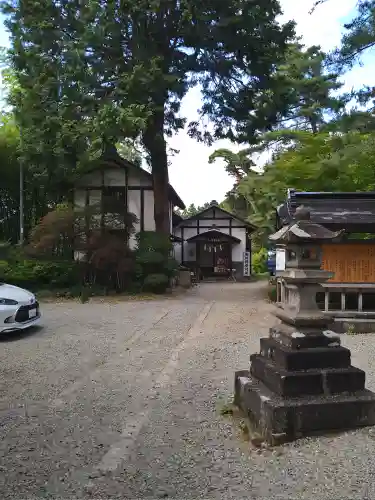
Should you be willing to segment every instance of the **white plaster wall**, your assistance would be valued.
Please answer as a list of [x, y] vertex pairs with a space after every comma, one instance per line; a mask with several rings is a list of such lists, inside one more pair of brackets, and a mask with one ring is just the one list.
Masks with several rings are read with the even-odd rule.
[[128, 193], [128, 210], [129, 212], [134, 214], [138, 219], [138, 221], [135, 225], [136, 232], [139, 232], [141, 228], [140, 228], [141, 206], [141, 191], [129, 190]]
[[96, 170], [94, 171], [89, 173], [85, 175], [78, 180], [77, 185], [83, 186], [87, 186], [92, 187], [90, 186], [95, 186], [99, 187], [102, 186], [102, 175], [100, 171]]
[[173, 243], [173, 251], [174, 257], [177, 261], [177, 262], [181, 263], [181, 243], [176, 242], [178, 243]]
[[185, 242], [184, 247], [184, 260], [187, 261], [195, 261], [196, 259], [196, 243], [191, 243]]
[[[183, 230], [183, 236], [185, 241], [191, 237], [195, 236], [197, 233], [197, 232], [196, 228], [188, 228], [186, 226]], [[180, 234], [179, 235], [180, 237]]]
[[244, 228], [233, 228], [232, 226], [232, 236], [233, 236], [240, 239], [242, 243], [240, 243], [233, 245], [232, 250], [232, 260], [236, 262], [243, 262], [243, 254], [246, 250], [246, 229]]
[[245, 224], [241, 221], [239, 221], [235, 219], [233, 219], [232, 222], [232, 227], [237, 226], [242, 226]]
[[[124, 186], [126, 183], [125, 168], [115, 167], [113, 168], [104, 168], [104, 184], [108, 186]], [[143, 172], [135, 168], [128, 168], [128, 184], [131, 186], [152, 186], [152, 178], [145, 172]], [[95, 170], [86, 174], [77, 181], [77, 185], [90, 187], [95, 186], [102, 186], [102, 174], [100, 170]]]
[[104, 172], [104, 185], [107, 186], [125, 186], [126, 184], [125, 169], [121, 168], [113, 168], [111, 169], [105, 169]]
[[86, 203], [86, 191], [81, 189], [75, 189], [74, 194], [74, 204], [77, 208], [81, 208], [85, 207]]
[[154, 210], [154, 196], [153, 191], [144, 191], [144, 230], [147, 231], [154, 231], [155, 229]]
[[136, 169], [129, 168], [128, 173], [128, 185], [131, 186], [152, 186], [152, 178], [145, 173]]
[[[100, 205], [101, 201], [101, 190], [99, 189], [95, 189], [93, 190], [89, 190], [89, 205], [96, 206]], [[100, 213], [97, 213], [92, 216], [92, 221], [94, 225], [94, 227], [99, 227], [101, 222], [101, 217]], [[97, 210], [95, 207], [95, 211]]]
[[94, 189], [89, 191], [89, 204], [92, 205], [97, 205], [101, 203], [101, 190], [99, 189]]

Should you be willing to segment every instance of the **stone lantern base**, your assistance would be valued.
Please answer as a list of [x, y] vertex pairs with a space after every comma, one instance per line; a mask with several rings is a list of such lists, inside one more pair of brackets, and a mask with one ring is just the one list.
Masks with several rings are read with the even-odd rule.
[[301, 333], [286, 334], [281, 325], [270, 329], [270, 337], [260, 339], [261, 353], [250, 356], [251, 363], [250, 370], [235, 372], [235, 402], [254, 423], [261, 435], [271, 444], [289, 441], [313, 432], [346, 429], [375, 424], [375, 394], [365, 389], [365, 372], [352, 366], [350, 351], [340, 345], [340, 338], [334, 334], [328, 333], [317, 335], [305, 335]]

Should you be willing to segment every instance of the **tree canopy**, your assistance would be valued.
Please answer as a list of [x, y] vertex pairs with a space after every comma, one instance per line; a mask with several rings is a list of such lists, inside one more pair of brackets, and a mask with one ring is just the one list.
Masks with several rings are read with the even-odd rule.
[[55, 180], [64, 178], [104, 142], [121, 142], [128, 137], [140, 136], [152, 167], [155, 195], [155, 221], [158, 230], [168, 231], [168, 163], [165, 137], [182, 128], [186, 120], [179, 112], [182, 99], [191, 86], [201, 84], [203, 96], [201, 116], [207, 116], [213, 125], [213, 133], [200, 129], [197, 123], [190, 124], [190, 133], [202, 139], [225, 136], [233, 137], [236, 133], [238, 108], [246, 103], [246, 110], [252, 110], [253, 120], [248, 126], [254, 133], [260, 128], [267, 128], [274, 118], [268, 115], [259, 104], [265, 91], [272, 93], [272, 76], [276, 62], [282, 57], [287, 43], [294, 35], [293, 22], [281, 26], [275, 18], [282, 12], [278, 0], [266, 0], [258, 4], [248, 0], [212, 0], [200, 3], [190, 0], [136, 0], [120, 2], [91, 0], [83, 3], [76, 0], [40, 2], [33, 0], [24, 5], [15, 0], [2, 2], [12, 43], [11, 61], [20, 88], [12, 97], [17, 119], [22, 125], [24, 148], [29, 159], [47, 175], [52, 163]]
[[[259, 226], [259, 243], [263, 242], [273, 227], [274, 208], [284, 199], [287, 187], [308, 190], [372, 190], [375, 124], [373, 88], [364, 88], [355, 93], [342, 93], [343, 73], [364, 51], [375, 43], [374, 22], [375, 2], [360, 0], [358, 12], [352, 22], [346, 24], [341, 46], [334, 54], [325, 54], [318, 46], [306, 47], [295, 37], [293, 23], [280, 24], [277, 19], [282, 10], [277, 0], [254, 3], [249, 0], [213, 0], [199, 4], [190, 0], [144, 0], [99, 2], [91, 0], [84, 3], [74, 0], [20, 3], [16, 0], [2, 1], [12, 44], [6, 81], [12, 113], [3, 120], [0, 132], [0, 147], [7, 186], [2, 188], [9, 227], [14, 226], [18, 202], [17, 167], [22, 160], [25, 166], [25, 202], [28, 208], [29, 225], [67, 197], [70, 183], [88, 161], [98, 156], [105, 147], [115, 145], [123, 156], [139, 164], [145, 155], [152, 171], [155, 196], [155, 220], [158, 231], [169, 231], [167, 195], [168, 177], [167, 137], [186, 126], [192, 137], [209, 143], [218, 138], [228, 138], [244, 147], [238, 152], [222, 149], [211, 155], [210, 162], [222, 157], [234, 184], [222, 205]], [[198, 84], [203, 94], [198, 122], [189, 123], [181, 113], [181, 101], [189, 90]], [[269, 158], [263, 167], [257, 167], [257, 154], [268, 152]], [[188, 216], [203, 208], [191, 205], [183, 215]]]
[[[290, 44], [284, 62], [278, 66], [273, 77], [280, 82], [279, 95], [285, 106], [271, 130], [259, 136], [254, 145], [253, 137], [248, 137], [247, 147], [236, 153], [229, 150], [218, 150], [210, 157], [210, 161], [220, 158], [224, 159], [227, 171], [234, 179], [234, 185], [224, 202], [227, 209], [232, 210], [259, 227], [255, 238], [257, 245], [265, 245], [269, 233], [274, 230], [276, 206], [285, 201], [287, 189], [292, 188], [304, 191], [375, 191], [375, 127], [374, 89], [366, 87], [346, 95], [341, 89], [340, 77], [344, 76], [345, 72], [364, 51], [375, 44], [374, 17], [375, 3], [371, 1], [360, 1], [357, 15], [345, 28], [342, 44], [333, 54], [325, 54], [317, 47], [304, 48], [298, 43]], [[269, 150], [269, 158], [263, 166], [256, 166], [256, 155]]]

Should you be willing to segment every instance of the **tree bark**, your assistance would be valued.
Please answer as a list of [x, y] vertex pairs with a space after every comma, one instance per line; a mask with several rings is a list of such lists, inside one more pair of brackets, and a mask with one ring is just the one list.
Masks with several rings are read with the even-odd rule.
[[155, 228], [157, 232], [168, 234], [170, 233], [169, 201], [169, 182], [168, 167], [167, 150], [166, 142], [164, 138], [164, 111], [156, 111], [149, 120], [143, 135], [143, 142], [148, 152], [152, 169], [154, 200], [154, 210]]

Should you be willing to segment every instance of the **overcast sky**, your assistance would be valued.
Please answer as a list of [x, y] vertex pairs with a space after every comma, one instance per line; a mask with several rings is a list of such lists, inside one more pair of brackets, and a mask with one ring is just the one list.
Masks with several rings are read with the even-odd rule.
[[[200, 205], [214, 199], [221, 201], [232, 186], [233, 182], [226, 173], [222, 164], [218, 162], [212, 165], [208, 165], [208, 157], [214, 150], [222, 147], [236, 149], [229, 141], [218, 141], [211, 148], [201, 144], [190, 138], [185, 131], [181, 132], [169, 140], [169, 146], [180, 151], [176, 155], [170, 158], [171, 164], [169, 171], [170, 181], [186, 204], [194, 203]], [[339, 44], [344, 23], [351, 19], [355, 11], [356, 0], [330, 0], [321, 6], [312, 15], [308, 13], [315, 0], [281, 0], [285, 20], [294, 19], [297, 24], [297, 31], [306, 45], [321, 45], [324, 50], [328, 51]], [[343, 78], [345, 89], [358, 88], [364, 85], [374, 85], [374, 73], [375, 53], [370, 53], [365, 56], [362, 65], [355, 68]], [[190, 120], [194, 120], [197, 116], [196, 111], [200, 105], [200, 93], [198, 89], [192, 89], [185, 98], [182, 104], [182, 114]], [[8, 45], [8, 38], [4, 28], [0, 32], [0, 45], [4, 46]]]

